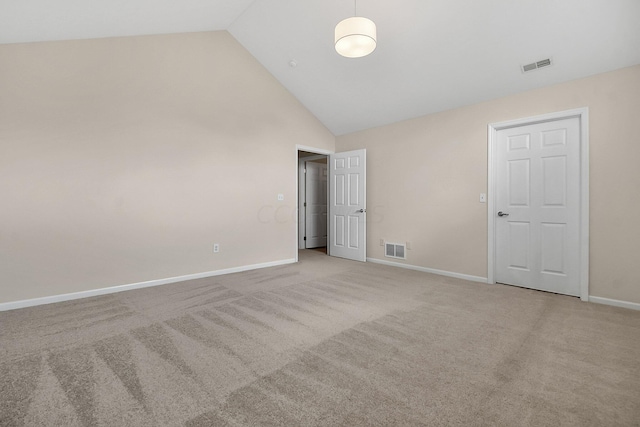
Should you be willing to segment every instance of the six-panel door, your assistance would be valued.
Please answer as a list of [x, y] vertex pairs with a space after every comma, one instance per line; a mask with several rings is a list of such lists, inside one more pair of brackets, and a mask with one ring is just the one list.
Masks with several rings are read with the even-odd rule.
[[330, 185], [330, 231], [331, 235], [329, 253], [334, 256], [361, 261], [366, 261], [366, 150], [362, 149], [348, 152], [332, 154], [329, 159]]
[[580, 209], [580, 129], [578, 117], [505, 129], [498, 131], [496, 212], [489, 213], [496, 216], [496, 282], [504, 283], [564, 294], [580, 296], [579, 275], [580, 238], [579, 233]]

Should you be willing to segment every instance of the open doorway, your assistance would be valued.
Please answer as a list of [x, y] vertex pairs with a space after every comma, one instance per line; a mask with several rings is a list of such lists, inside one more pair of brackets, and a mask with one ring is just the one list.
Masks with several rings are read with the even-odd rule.
[[328, 240], [328, 159], [327, 155], [302, 150], [298, 150], [298, 250], [311, 250], [322, 253], [327, 254]]
[[[296, 145], [296, 154], [298, 166], [296, 183], [297, 189], [297, 197], [298, 223], [296, 229], [296, 263], [299, 259], [299, 252], [302, 250], [311, 252], [326, 247], [325, 252], [328, 255], [366, 263], [366, 150], [362, 149], [336, 153], [304, 146]], [[317, 198], [314, 212], [309, 202], [307, 173], [305, 173], [311, 163], [318, 163], [327, 165], [325, 179], [319, 178], [320, 191], [311, 190]], [[310, 228], [314, 228], [316, 235], [322, 238], [321, 245], [313, 249], [306, 248], [317, 245], [310, 242]], [[307, 225], [307, 218], [310, 214], [317, 218], [316, 225]]]

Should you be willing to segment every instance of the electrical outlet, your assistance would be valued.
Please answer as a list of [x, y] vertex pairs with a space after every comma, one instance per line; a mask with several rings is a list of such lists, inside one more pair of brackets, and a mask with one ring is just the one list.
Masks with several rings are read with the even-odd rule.
[[277, 199], [279, 201], [284, 201], [284, 194], [278, 194]]
[[380, 246], [384, 246], [385, 242], [384, 239], [380, 239]]
[[213, 246], [213, 251], [214, 253], [218, 253], [220, 251], [220, 247], [219, 244], [215, 243]]

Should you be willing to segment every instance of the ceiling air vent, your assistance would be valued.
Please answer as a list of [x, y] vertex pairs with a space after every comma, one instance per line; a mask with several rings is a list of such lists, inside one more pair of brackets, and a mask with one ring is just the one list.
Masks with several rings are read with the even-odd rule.
[[522, 71], [525, 72], [533, 71], [534, 70], [552, 65], [552, 62], [550, 58], [548, 58], [533, 63], [527, 64], [522, 66]]

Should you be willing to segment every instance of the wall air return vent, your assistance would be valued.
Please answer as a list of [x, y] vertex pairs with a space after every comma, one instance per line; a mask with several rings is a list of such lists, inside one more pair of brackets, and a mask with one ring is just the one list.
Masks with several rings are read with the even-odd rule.
[[406, 259], [406, 246], [403, 244], [398, 244], [385, 242], [385, 256], [388, 257], [402, 259]]
[[522, 70], [524, 73], [532, 71], [541, 68], [547, 67], [553, 64], [551, 58], [547, 58], [539, 61], [528, 64], [522, 66]]

